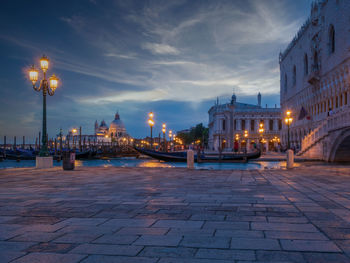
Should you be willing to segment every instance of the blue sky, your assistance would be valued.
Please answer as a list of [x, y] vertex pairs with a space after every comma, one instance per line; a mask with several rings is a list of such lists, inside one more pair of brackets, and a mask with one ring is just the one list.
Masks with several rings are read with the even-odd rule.
[[160, 131], [162, 122], [167, 122], [169, 129], [178, 130], [187, 128], [201, 122], [207, 125], [208, 116], [207, 112], [218, 96], [221, 102], [228, 101], [234, 89], [239, 102], [256, 103], [256, 94], [262, 92], [262, 103], [270, 106], [279, 105], [279, 76], [278, 53], [285, 48], [309, 14], [311, 0], [248, 0], [214, 1], [197, 0], [151, 1], [114, 1], [110, 0], [80, 1], [35, 1], [3, 0], [0, 12], [0, 54], [2, 65], [0, 73], [0, 136], [27, 136], [31, 141], [41, 129], [42, 107], [42, 96], [33, 90], [27, 78], [26, 70], [31, 64], [37, 63], [43, 52], [51, 59], [49, 74], [57, 74], [62, 83], [53, 97], [48, 97], [48, 130], [50, 138], [62, 128], [65, 132], [70, 128], [82, 126], [85, 134], [92, 133], [95, 120], [104, 120], [109, 124], [118, 110], [130, 134], [136, 137], [146, 136], [149, 131], [146, 121], [148, 111], [155, 112], [155, 134]]

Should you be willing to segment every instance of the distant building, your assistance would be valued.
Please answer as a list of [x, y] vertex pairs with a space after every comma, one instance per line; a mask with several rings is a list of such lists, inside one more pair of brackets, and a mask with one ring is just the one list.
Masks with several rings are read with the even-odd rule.
[[[231, 102], [223, 104], [219, 104], [218, 100], [209, 110], [209, 139], [208, 143], [209, 149], [216, 151], [220, 149], [227, 150], [232, 150], [234, 146], [234, 141], [238, 138], [241, 147], [250, 147], [254, 144], [258, 143], [262, 138], [267, 151], [268, 150], [275, 147], [277, 142], [278, 144], [279, 134], [282, 125], [280, 108], [265, 108], [261, 107], [261, 95], [259, 92], [257, 105], [237, 102], [235, 94], [232, 95]], [[259, 126], [262, 122], [264, 126], [264, 133], [259, 135]], [[244, 137], [245, 130], [249, 136]]]
[[[350, 127], [350, 22], [349, 18], [350, 10], [350, 0], [323, 0], [312, 3], [310, 16], [285, 51], [280, 54], [280, 91], [282, 112], [283, 116], [287, 110], [291, 110], [293, 117], [293, 122], [290, 128], [290, 139], [292, 147], [300, 154], [309, 157], [315, 157], [329, 161], [340, 160], [347, 155], [350, 161], [350, 150], [345, 145], [350, 143], [350, 131], [346, 132]], [[287, 126], [283, 125], [282, 136], [282, 143], [287, 146], [288, 134]]]
[[[103, 119], [99, 125], [96, 119], [94, 127], [95, 135], [81, 135], [81, 140], [87, 142], [85, 143], [92, 142], [105, 143], [116, 142], [120, 144], [130, 143], [132, 138], [128, 134], [125, 127], [123, 122], [121, 121], [119, 113], [117, 112], [114, 119], [111, 123], [109, 127]], [[76, 132], [70, 131], [66, 137], [66, 138], [72, 142], [80, 139], [79, 131], [77, 130]]]

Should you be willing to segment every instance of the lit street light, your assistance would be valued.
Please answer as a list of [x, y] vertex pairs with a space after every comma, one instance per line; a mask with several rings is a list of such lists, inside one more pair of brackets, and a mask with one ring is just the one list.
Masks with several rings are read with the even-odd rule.
[[290, 149], [290, 126], [293, 120], [293, 118], [291, 116], [291, 112], [289, 109], [286, 113], [285, 122], [288, 128], [288, 149]]
[[58, 85], [58, 78], [53, 74], [47, 81], [46, 77], [46, 73], [49, 67], [49, 62], [48, 58], [44, 55], [40, 60], [40, 66], [43, 73], [43, 78], [40, 82], [39, 88], [35, 85], [38, 80], [38, 70], [34, 66], [34, 65], [30, 68], [29, 73], [29, 78], [33, 85], [33, 90], [40, 92], [42, 89], [43, 97], [43, 111], [42, 134], [42, 147], [39, 153], [39, 157], [48, 157], [49, 155], [47, 144], [48, 143], [47, 138], [47, 134], [46, 111], [46, 98], [47, 92], [51, 96], [53, 96]]
[[154, 115], [153, 112], [150, 112], [149, 115], [148, 123], [150, 127], [150, 132], [151, 141], [150, 143], [152, 149], [153, 147], [153, 127], [155, 123], [153, 119]]
[[262, 122], [259, 124], [259, 133], [261, 138], [260, 139], [260, 148], [262, 154], [263, 151], [263, 147], [262, 145], [263, 141], [264, 125]]
[[164, 122], [162, 125], [163, 138], [163, 142], [164, 146], [163, 144], [164, 150], [164, 151], [168, 151], [165, 149], [167, 149], [166, 144], [166, 125]]

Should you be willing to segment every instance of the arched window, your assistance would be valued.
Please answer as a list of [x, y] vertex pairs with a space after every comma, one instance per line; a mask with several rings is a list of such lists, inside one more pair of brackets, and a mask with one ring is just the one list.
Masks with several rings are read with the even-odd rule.
[[335, 52], [335, 30], [333, 25], [330, 25], [329, 34], [329, 53], [331, 54]]
[[293, 86], [297, 85], [296, 84], [296, 67], [294, 64], [293, 71]]
[[285, 74], [284, 79], [284, 92], [287, 93], [288, 82], [287, 75], [288, 74]]
[[309, 70], [308, 67], [308, 57], [306, 53], [304, 56], [304, 72], [305, 76], [308, 75]]

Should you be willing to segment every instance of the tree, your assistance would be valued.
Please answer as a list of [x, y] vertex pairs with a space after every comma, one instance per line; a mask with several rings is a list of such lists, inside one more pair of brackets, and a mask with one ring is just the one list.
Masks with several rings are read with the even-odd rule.
[[189, 132], [186, 132], [178, 133], [177, 136], [178, 137], [184, 142], [184, 144], [188, 145], [192, 143], [195, 143], [200, 142], [198, 143], [204, 146], [207, 146], [208, 142], [209, 133], [209, 129], [205, 127], [204, 127], [202, 123], [201, 123], [199, 124], [198, 124], [194, 127], [191, 128]]

